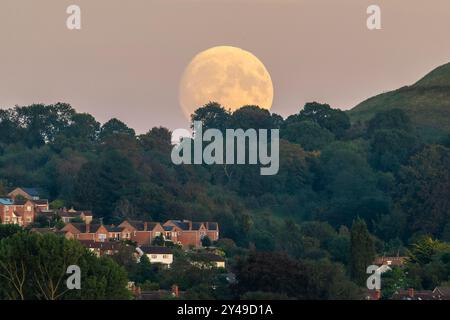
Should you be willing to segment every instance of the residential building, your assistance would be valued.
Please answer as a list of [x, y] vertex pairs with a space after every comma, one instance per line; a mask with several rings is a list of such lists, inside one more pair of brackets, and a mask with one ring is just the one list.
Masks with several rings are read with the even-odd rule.
[[64, 223], [69, 223], [74, 221], [75, 220], [79, 220], [89, 224], [91, 223], [93, 219], [93, 215], [91, 211], [78, 211], [72, 208], [68, 210], [64, 208], [64, 209], [59, 210], [58, 209], [57, 214], [61, 219]]
[[163, 234], [164, 230], [160, 223], [156, 222], [147, 222], [132, 220], [126, 220], [117, 227], [123, 228], [124, 232], [123, 237], [130, 240], [135, 242], [141, 246], [150, 246], [155, 238]]
[[150, 246], [143, 246], [137, 248], [137, 252], [138, 252], [140, 256], [146, 255], [151, 263], [159, 263], [165, 265], [169, 267], [173, 262], [173, 253], [172, 249], [166, 247]]
[[175, 243], [180, 244], [184, 247], [202, 247], [202, 239], [207, 236], [211, 241], [217, 241], [219, 238], [219, 228], [218, 223], [214, 222], [193, 222], [189, 220], [170, 220], [163, 224], [164, 230], [165, 235], [167, 240], [173, 241]]

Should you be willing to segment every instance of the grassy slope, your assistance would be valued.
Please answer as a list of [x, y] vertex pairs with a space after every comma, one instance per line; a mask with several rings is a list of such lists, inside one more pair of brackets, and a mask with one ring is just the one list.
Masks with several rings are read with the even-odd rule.
[[365, 121], [371, 118], [376, 112], [397, 108], [407, 111], [414, 123], [425, 136], [430, 138], [434, 137], [441, 136], [446, 132], [450, 132], [450, 63], [436, 69], [412, 86], [404, 87], [397, 90], [379, 95], [368, 99], [349, 111], [349, 115], [354, 122], [360, 120]]

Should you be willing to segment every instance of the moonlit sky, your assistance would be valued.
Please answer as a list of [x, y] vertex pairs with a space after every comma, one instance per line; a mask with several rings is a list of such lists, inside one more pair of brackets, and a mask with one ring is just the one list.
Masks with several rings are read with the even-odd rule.
[[[328, 103], [335, 107], [349, 109], [361, 101], [376, 94], [413, 83], [437, 66], [450, 61], [450, 1], [444, 0], [159, 0], [0, 0], [0, 108], [39, 103], [68, 102], [80, 112], [89, 112], [102, 122], [116, 116], [141, 133], [154, 126], [162, 125], [171, 129], [189, 127], [178, 101], [179, 82], [185, 68], [197, 53], [214, 46], [224, 45], [235, 46], [251, 52], [262, 61], [270, 73], [274, 84], [275, 96], [272, 111], [285, 116], [299, 111], [305, 102], [314, 100]], [[382, 9], [383, 31], [369, 31], [366, 27], [366, 8], [371, 4], [379, 4]], [[66, 8], [72, 4], [79, 4], [82, 10], [82, 31], [69, 31], [66, 27]]]

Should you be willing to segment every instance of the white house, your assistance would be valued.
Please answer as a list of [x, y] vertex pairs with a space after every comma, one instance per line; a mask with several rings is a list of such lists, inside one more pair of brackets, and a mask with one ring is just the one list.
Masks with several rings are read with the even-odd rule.
[[139, 254], [141, 257], [145, 254], [148, 258], [151, 263], [159, 263], [165, 265], [169, 267], [173, 262], [173, 252], [170, 248], [164, 247], [153, 246], [150, 246], [146, 247], [139, 247], [136, 249]]

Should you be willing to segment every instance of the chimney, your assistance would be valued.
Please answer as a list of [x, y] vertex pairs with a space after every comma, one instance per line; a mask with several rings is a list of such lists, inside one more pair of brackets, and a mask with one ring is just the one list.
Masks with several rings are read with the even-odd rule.
[[148, 229], [148, 222], [144, 222], [144, 231], [147, 231]]
[[179, 296], [179, 287], [177, 285], [173, 285], [172, 288], [172, 294], [173, 296], [178, 298]]
[[189, 226], [189, 230], [192, 230], [192, 221], [188, 221]]
[[86, 233], [90, 233], [90, 224], [88, 223], [86, 223]]
[[414, 288], [408, 288], [408, 295], [410, 298], [414, 298]]
[[381, 298], [381, 290], [377, 289], [375, 293], [375, 300], [380, 300]]

